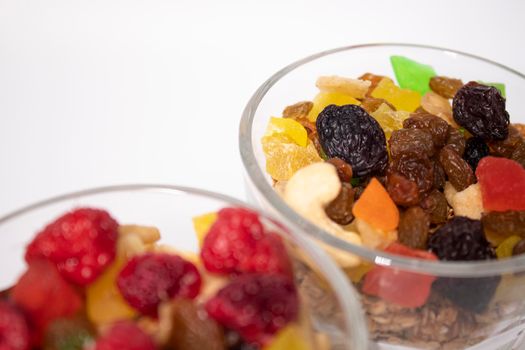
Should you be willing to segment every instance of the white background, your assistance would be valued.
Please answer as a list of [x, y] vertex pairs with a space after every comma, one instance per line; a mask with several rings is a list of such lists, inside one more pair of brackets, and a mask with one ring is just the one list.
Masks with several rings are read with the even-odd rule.
[[328, 48], [370, 42], [406, 42], [428, 44], [456, 49], [484, 56], [525, 72], [525, 1], [296, 1], [108, 0], [77, 1], [73, 0], [0, 0], [0, 214], [45, 197], [94, 186], [136, 182], [165, 183], [198, 186], [244, 198], [243, 171], [237, 144], [238, 121], [249, 97], [264, 80], [280, 68], [302, 57]]

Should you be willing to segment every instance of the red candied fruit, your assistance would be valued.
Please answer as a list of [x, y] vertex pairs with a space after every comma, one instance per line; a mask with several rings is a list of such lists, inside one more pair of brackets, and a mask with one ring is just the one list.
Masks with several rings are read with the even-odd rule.
[[8, 302], [0, 300], [0, 350], [30, 350], [30, 336], [28, 326], [24, 317], [21, 312]]
[[205, 304], [206, 310], [210, 316], [222, 325], [237, 332], [245, 341], [262, 346], [269, 344], [276, 333], [290, 322], [297, 318], [299, 303], [294, 283], [286, 276], [275, 274], [263, 274], [258, 273], [242, 275], [234, 279]]
[[44, 228], [28, 246], [25, 257], [28, 262], [36, 258], [44, 257], [56, 264], [60, 273], [68, 280], [79, 285], [84, 286], [95, 280], [114, 259], [116, 251], [117, 232], [118, 224], [106, 211], [87, 208], [80, 208], [65, 214]]
[[31, 325], [35, 329], [34, 342], [39, 343], [45, 329], [50, 322], [56, 319], [72, 316], [78, 312], [82, 306], [82, 300], [73, 287], [61, 277], [55, 265], [45, 260], [32, 260], [27, 271], [21, 277], [17, 283], [13, 288], [11, 295], [13, 301], [23, 309], [28, 317]]
[[[419, 307], [425, 304], [430, 294], [431, 286], [433, 282], [436, 278], [433, 276], [404, 271], [390, 267], [377, 265], [373, 269], [369, 271], [365, 277], [363, 287], [363, 292], [367, 294], [376, 296], [393, 303], [404, 307], [411, 308]], [[384, 251], [396, 255], [434, 261], [439, 259], [432, 253], [410, 248], [398, 243], [391, 243]]]
[[201, 277], [196, 267], [191, 263], [176, 255], [160, 253], [158, 254], [149, 253], [142, 255], [136, 256], [128, 261], [117, 277], [117, 285], [124, 299], [134, 308], [143, 314], [155, 317], [157, 313], [158, 306], [161, 301], [169, 298], [182, 297], [192, 299], [197, 296], [200, 290], [201, 282]]
[[485, 211], [521, 211], [525, 210], [525, 169], [518, 163], [509, 159], [489, 156], [481, 159], [476, 170], [476, 175], [481, 189], [483, 205]]
[[258, 214], [250, 210], [242, 208], [226, 208], [219, 211], [217, 220], [210, 229], [204, 240], [201, 255], [205, 268], [210, 272], [223, 274], [234, 273], [253, 273], [257, 272], [278, 273], [290, 276], [292, 272], [291, 263], [281, 237], [274, 233], [266, 232], [259, 218]]
[[107, 333], [98, 339], [93, 350], [155, 350], [156, 346], [150, 336], [148, 335], [135, 324], [130, 322], [119, 322], [111, 327]]

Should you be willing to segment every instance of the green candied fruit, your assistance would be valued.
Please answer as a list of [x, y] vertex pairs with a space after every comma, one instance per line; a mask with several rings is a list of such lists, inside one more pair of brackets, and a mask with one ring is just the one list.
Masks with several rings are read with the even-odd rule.
[[391, 56], [390, 59], [397, 81], [400, 87], [404, 89], [408, 89], [419, 92], [422, 96], [430, 90], [429, 85], [429, 80], [437, 74], [432, 67], [415, 61], [402, 56]]
[[488, 82], [478, 81], [478, 83], [485, 85], [494, 87], [499, 90], [499, 91], [504, 98], [506, 98], [506, 91], [505, 84], [501, 83], [492, 82]]

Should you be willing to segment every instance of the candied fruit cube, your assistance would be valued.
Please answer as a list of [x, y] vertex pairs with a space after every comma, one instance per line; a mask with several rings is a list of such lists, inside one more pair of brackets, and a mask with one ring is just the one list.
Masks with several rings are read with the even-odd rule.
[[407, 89], [416, 91], [423, 95], [430, 90], [429, 83], [430, 79], [436, 75], [436, 73], [432, 67], [415, 61], [402, 56], [391, 56], [390, 59], [395, 75], [399, 85], [402, 89]]
[[518, 211], [525, 210], [525, 169], [518, 163], [509, 159], [489, 156], [481, 159], [476, 170], [476, 174], [481, 190], [483, 205], [485, 211], [502, 211], [513, 210]]
[[276, 134], [283, 134], [287, 136], [292, 140], [299, 146], [306, 147], [308, 142], [308, 138], [306, 129], [298, 122], [290, 118], [282, 118], [272, 117], [268, 125], [266, 132], [266, 136], [270, 136]]
[[371, 116], [379, 123], [383, 130], [388, 141], [393, 131], [398, 130], [403, 128], [403, 121], [409, 117], [411, 113], [404, 111], [393, 111], [386, 103], [382, 103], [375, 112], [371, 112]]
[[217, 219], [218, 215], [215, 211], [210, 213], [208, 213], [194, 217], [192, 219], [194, 229], [199, 243], [199, 247], [203, 247], [202, 246], [204, 239], [210, 228]]
[[263, 150], [266, 156], [266, 170], [271, 177], [276, 180], [287, 180], [299, 169], [310, 164], [323, 161], [314, 146], [310, 141], [306, 147], [302, 147], [298, 145], [285, 135], [281, 134], [276, 134], [263, 137], [262, 142]]
[[354, 205], [352, 211], [355, 217], [362, 220], [379, 230], [386, 232], [391, 231], [396, 229], [399, 223], [399, 210], [386, 190], [376, 178], [372, 178], [372, 179]]
[[395, 85], [391, 79], [385, 78], [380, 81], [376, 87], [372, 92], [372, 97], [377, 98], [382, 98], [386, 100], [390, 103], [399, 111], [403, 111], [412, 112], [416, 110], [420, 105], [421, 101], [421, 96], [418, 92], [399, 88], [399, 87]]
[[333, 104], [339, 106], [351, 104], [358, 105], [361, 103], [353, 97], [346, 94], [335, 92], [326, 92], [320, 91], [315, 97], [313, 101], [314, 105], [308, 115], [308, 119], [313, 122], [315, 122], [319, 114], [323, 109], [329, 105]]

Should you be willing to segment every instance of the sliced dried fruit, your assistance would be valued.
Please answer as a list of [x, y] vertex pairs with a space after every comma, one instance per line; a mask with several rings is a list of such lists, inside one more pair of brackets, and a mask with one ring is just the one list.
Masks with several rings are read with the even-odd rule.
[[172, 349], [183, 350], [225, 350], [224, 337], [223, 331], [219, 325], [205, 314], [204, 310], [202, 310], [192, 302], [186, 299], [176, 299], [172, 305], [172, 330], [168, 344]]
[[518, 163], [509, 159], [493, 157], [489, 156], [481, 159], [476, 170], [476, 175], [480, 184], [483, 202], [484, 211], [505, 211], [510, 210], [521, 211], [525, 210], [525, 169]]
[[306, 147], [307, 145], [308, 138], [306, 129], [298, 122], [293, 119], [289, 118], [280, 118], [272, 117], [269, 123], [266, 131], [266, 135], [269, 136], [276, 134], [283, 134], [290, 138], [294, 142], [299, 146]]
[[354, 175], [358, 177], [378, 173], [384, 171], [388, 162], [388, 155], [386, 149], [386, 141], [384, 133], [377, 121], [370, 116], [365, 110], [358, 106], [354, 105], [336, 106], [332, 105], [325, 108], [320, 114], [316, 122], [319, 139], [323, 149], [329, 157], [337, 157], [342, 159], [351, 165]]
[[[412, 308], [420, 307], [425, 304], [429, 297], [432, 283], [436, 279], [434, 276], [405, 271], [387, 266], [377, 265], [365, 275], [362, 290], [365, 294], [376, 296], [403, 307]], [[426, 260], [436, 261], [437, 257], [432, 253], [420, 250], [415, 250], [398, 243], [393, 243], [384, 250], [392, 254], [419, 259]]]
[[288, 180], [297, 170], [310, 164], [322, 161], [314, 145], [310, 143], [305, 147], [299, 146], [295, 143], [287, 136], [278, 134], [278, 135], [267, 136], [263, 137], [262, 142], [263, 150], [266, 156], [266, 170], [271, 177], [276, 180]]
[[408, 89], [416, 91], [423, 95], [429, 90], [429, 80], [437, 74], [431, 66], [420, 63], [402, 56], [391, 56], [390, 59], [395, 75], [400, 87], [404, 89]]
[[398, 111], [402, 111], [413, 112], [420, 106], [421, 102], [421, 96], [418, 92], [399, 88], [399, 87], [394, 84], [393, 81], [387, 78], [383, 78], [378, 84], [371, 94], [375, 98], [382, 98], [386, 100], [393, 105]]
[[376, 178], [373, 178], [367, 186], [353, 207], [353, 213], [355, 217], [361, 219], [371, 225], [375, 228], [384, 231], [388, 231], [395, 230], [399, 223], [399, 210], [386, 190]]
[[119, 289], [125, 300], [134, 308], [143, 314], [154, 317], [157, 316], [158, 306], [161, 301], [171, 299], [176, 297], [191, 298], [196, 297], [199, 292], [201, 284], [201, 277], [196, 267], [191, 263], [176, 255], [161, 253], [149, 253], [137, 256], [129, 260], [118, 275], [116, 282]]
[[400, 243], [414, 249], [426, 249], [428, 235], [430, 224], [430, 217], [421, 207], [415, 206], [406, 210], [401, 217], [398, 230], [398, 238]]
[[313, 102], [307, 101], [302, 101], [295, 104], [286, 107], [282, 113], [283, 117], [283, 118], [302, 119], [307, 118], [309, 113], [313, 107]]
[[496, 254], [498, 259], [507, 258], [513, 256], [513, 252], [514, 248], [522, 239], [522, 237], [513, 235], [509, 237], [502, 242], [496, 249]]
[[448, 179], [457, 191], [462, 191], [475, 182], [475, 178], [472, 169], [469, 165], [451, 146], [447, 145], [441, 149], [439, 156], [439, 160], [448, 178]]
[[325, 108], [330, 105], [334, 105], [341, 106], [350, 104], [354, 105], [358, 105], [361, 103], [356, 99], [349, 95], [340, 93], [332, 92], [326, 92], [320, 91], [315, 97], [313, 101], [314, 105], [308, 115], [308, 120], [315, 122], [320, 112]]
[[505, 108], [505, 100], [496, 88], [484, 85], [474, 82], [469, 82], [460, 89], [456, 94], [453, 101], [453, 115], [456, 122], [474, 135], [488, 141], [491, 140], [504, 140], [508, 135], [509, 119], [509, 115]]
[[371, 84], [369, 81], [364, 80], [347, 78], [338, 76], [321, 76], [316, 80], [316, 85], [320, 90], [324, 92], [335, 93], [339, 93], [351, 96], [355, 98], [363, 98], [367, 92]]
[[297, 292], [294, 283], [289, 277], [275, 274], [246, 274], [234, 279], [206, 303], [206, 310], [211, 317], [225, 327], [236, 331], [247, 341], [263, 346], [269, 344], [275, 334], [297, 318], [299, 303]]
[[436, 93], [441, 96], [447, 99], [452, 99], [455, 95], [458, 90], [464, 85], [462, 81], [458, 79], [451, 78], [443, 76], [435, 76], [430, 79], [429, 83], [429, 87]]

